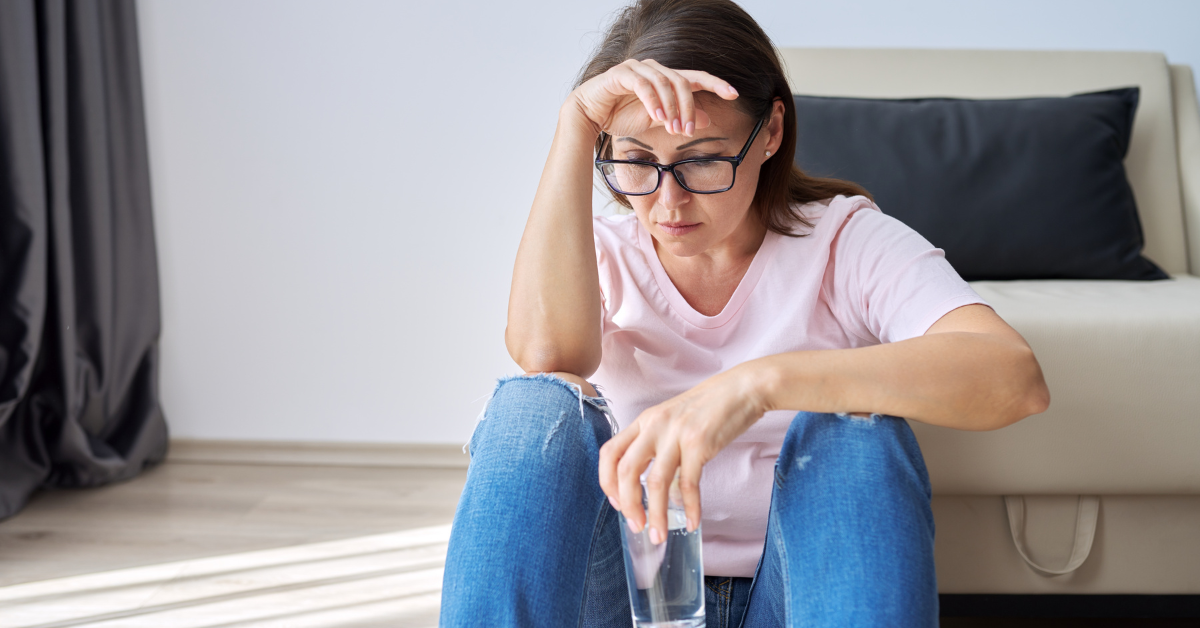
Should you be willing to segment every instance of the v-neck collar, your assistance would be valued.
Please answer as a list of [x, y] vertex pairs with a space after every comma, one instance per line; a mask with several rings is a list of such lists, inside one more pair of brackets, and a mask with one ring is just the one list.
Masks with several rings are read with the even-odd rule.
[[720, 313], [714, 316], [707, 316], [695, 310], [684, 298], [666, 272], [654, 247], [653, 238], [639, 222], [637, 226], [638, 244], [646, 257], [660, 290], [666, 298], [672, 309], [687, 322], [699, 328], [710, 329], [722, 326], [734, 317], [752, 292], [775, 251], [780, 235], [772, 231], [768, 230], [749, 267], [741, 279], [735, 291]]

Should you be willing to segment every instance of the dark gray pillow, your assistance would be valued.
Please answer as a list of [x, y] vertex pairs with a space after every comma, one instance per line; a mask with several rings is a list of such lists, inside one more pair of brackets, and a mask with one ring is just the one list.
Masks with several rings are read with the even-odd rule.
[[1123, 166], [1140, 92], [1134, 87], [1067, 97], [990, 100], [931, 98], [898, 100], [794, 96], [798, 122], [796, 164], [810, 175], [849, 179], [871, 191], [882, 211], [901, 220], [944, 251], [948, 260], [966, 280], [1067, 278], [1161, 280], [1168, 276], [1142, 254], [1143, 236], [1133, 194]]

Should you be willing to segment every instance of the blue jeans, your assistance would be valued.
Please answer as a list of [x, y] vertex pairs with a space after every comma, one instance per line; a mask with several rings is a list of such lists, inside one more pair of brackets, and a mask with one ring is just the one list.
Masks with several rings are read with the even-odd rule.
[[[441, 621], [443, 628], [474, 626], [628, 628], [632, 625], [617, 515], [598, 485], [598, 448], [613, 435], [604, 398], [585, 396], [577, 387], [551, 374], [501, 379], [470, 441], [471, 460], [467, 481], [455, 515], [444, 575]], [[706, 577], [707, 628], [822, 626], [937, 626], [938, 606], [933, 556], [934, 526], [927, 473], [915, 438], [904, 419], [879, 414], [867, 418], [800, 412], [791, 423], [778, 458], [764, 550], [754, 578]]]

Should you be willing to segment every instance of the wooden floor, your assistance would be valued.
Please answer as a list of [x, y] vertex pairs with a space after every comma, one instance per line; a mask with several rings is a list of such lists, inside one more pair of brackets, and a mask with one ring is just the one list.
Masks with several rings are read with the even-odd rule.
[[[170, 460], [130, 482], [96, 489], [38, 493], [22, 513], [0, 524], [0, 628], [315, 628], [436, 627], [442, 568], [450, 521], [465, 479], [467, 458], [458, 448], [183, 442], [174, 444]], [[1017, 620], [944, 618], [942, 626], [958, 628], [1040, 627], [1183, 626], [1191, 623], [1168, 620]]]
[[[38, 493], [23, 512], [0, 524], [0, 628], [67, 626], [357, 626], [435, 626], [441, 562], [449, 525], [465, 478], [467, 457], [454, 447], [411, 453], [380, 448], [366, 451], [334, 448], [263, 449], [183, 443], [177, 455], [133, 481], [96, 489]], [[296, 600], [306, 603], [340, 587], [370, 594], [356, 609], [345, 610], [345, 592], [328, 604], [312, 603], [303, 617], [296, 616]], [[387, 598], [387, 591], [424, 592], [400, 605]], [[287, 606], [285, 613], [264, 612], [264, 595]], [[171, 565], [167, 572], [137, 567]], [[314, 565], [306, 575], [298, 565]], [[119, 580], [126, 588], [106, 585]]]

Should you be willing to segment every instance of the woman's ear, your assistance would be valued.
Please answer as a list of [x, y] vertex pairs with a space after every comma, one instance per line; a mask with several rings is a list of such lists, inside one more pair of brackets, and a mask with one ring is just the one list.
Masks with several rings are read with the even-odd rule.
[[770, 117], [767, 123], [767, 145], [765, 150], [772, 154], [776, 154], [782, 143], [784, 123], [783, 125], [786, 110], [782, 99], [776, 98], [773, 102]]

